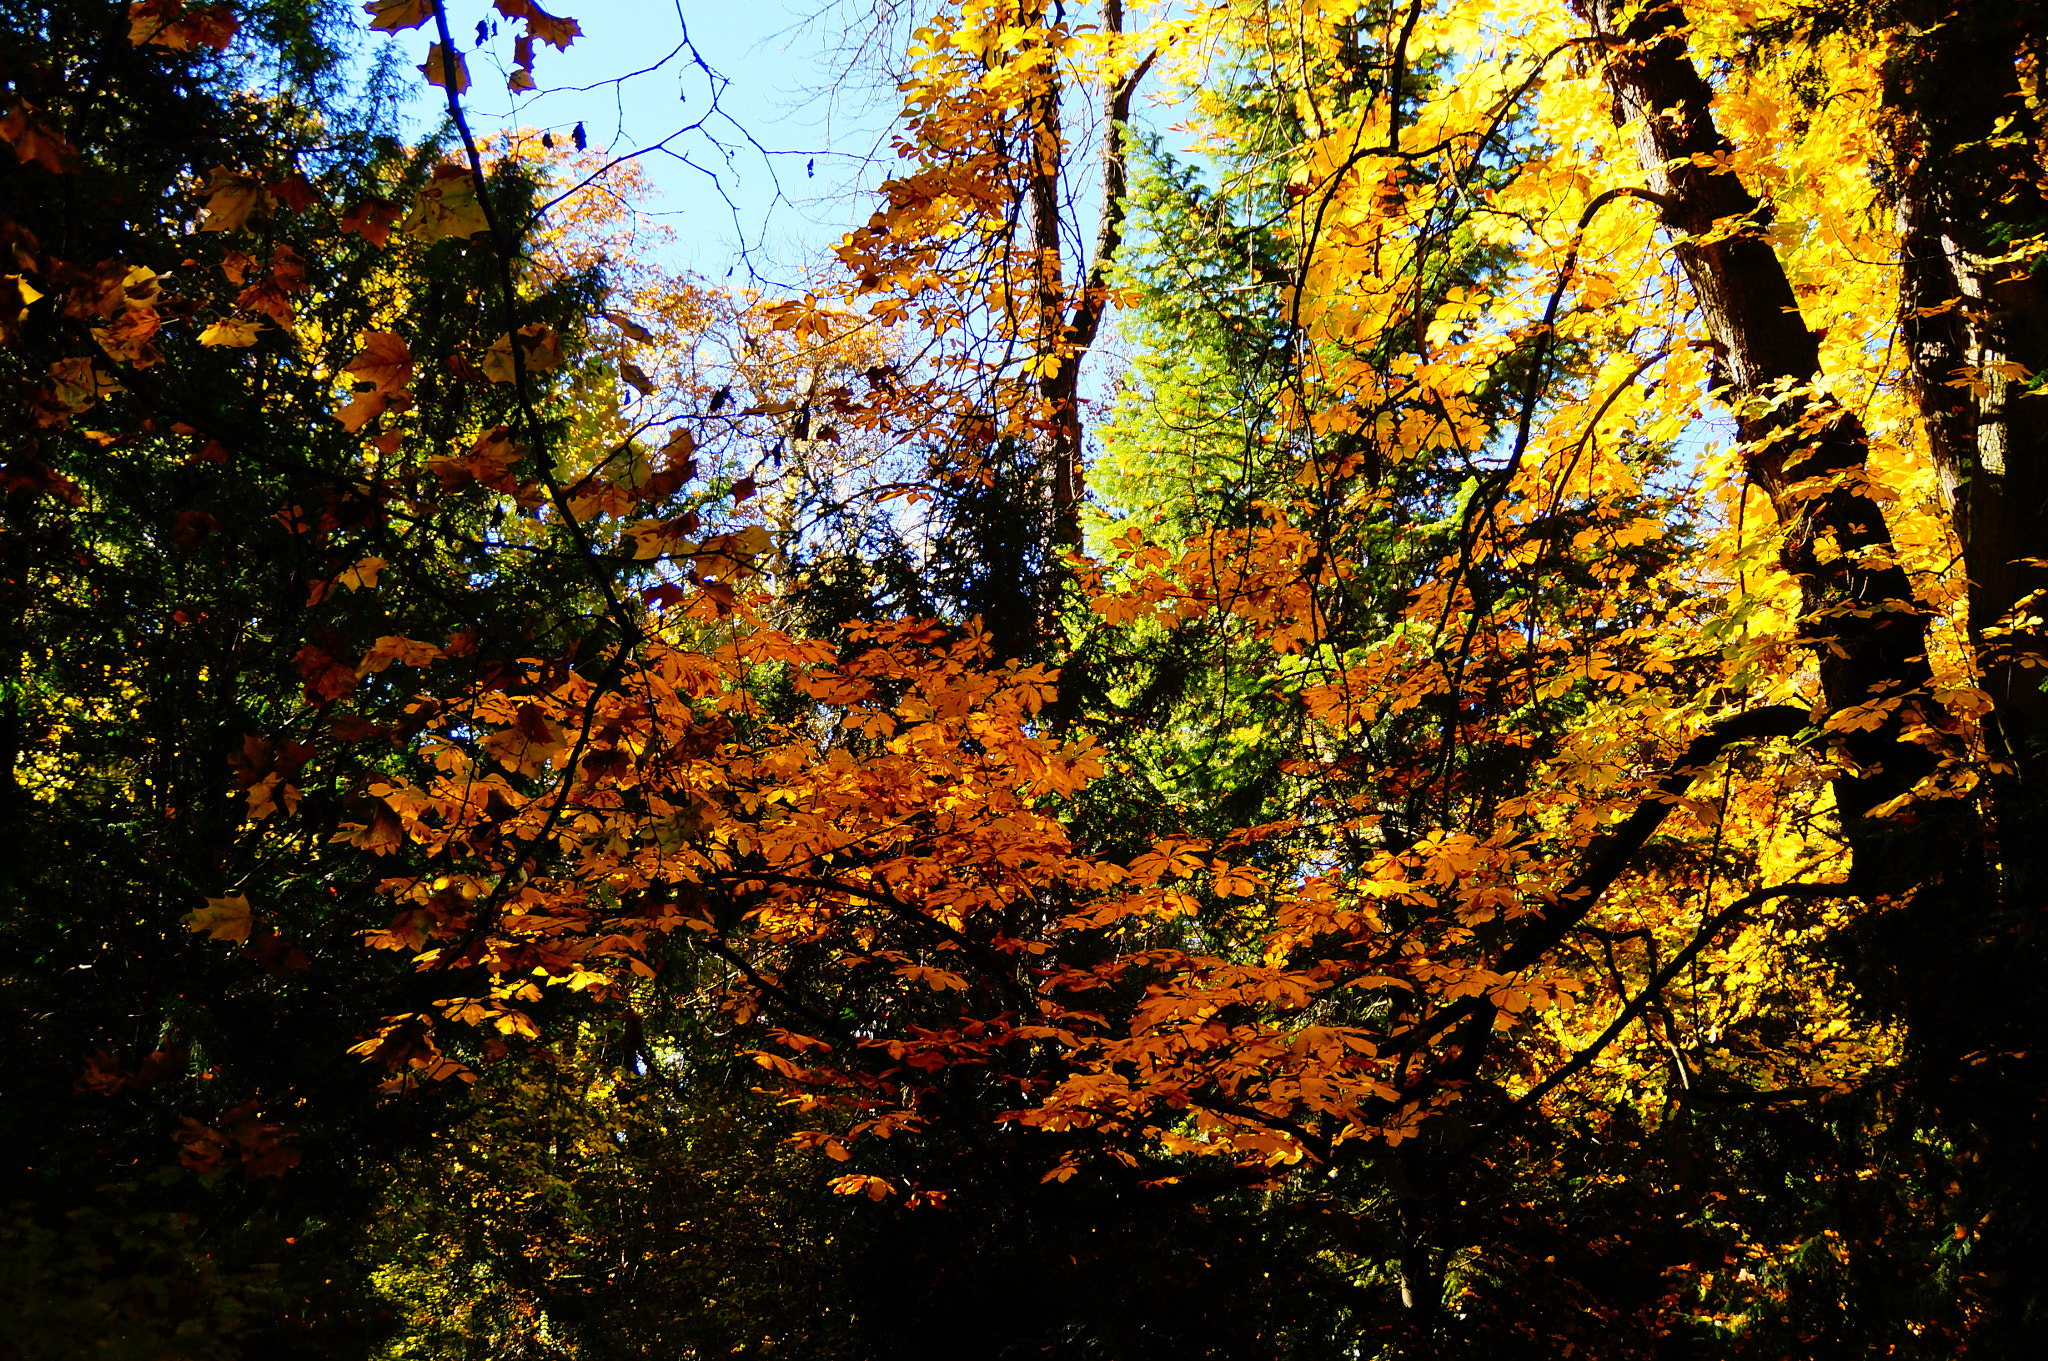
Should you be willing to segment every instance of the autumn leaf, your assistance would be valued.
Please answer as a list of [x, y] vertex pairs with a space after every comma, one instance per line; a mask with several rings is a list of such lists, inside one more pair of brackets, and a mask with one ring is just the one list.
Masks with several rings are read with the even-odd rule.
[[0, 344], [11, 344], [19, 337], [21, 323], [27, 319], [29, 306], [45, 295], [29, 284], [22, 275], [0, 276]]
[[181, 0], [136, 0], [128, 9], [130, 42], [137, 46], [153, 44], [181, 52], [195, 46], [210, 47], [217, 51], [224, 51], [239, 28], [239, 20], [224, 4], [186, 11]]
[[212, 347], [247, 347], [255, 344], [265, 323], [261, 317], [234, 317], [217, 321], [200, 332], [198, 339], [201, 345]]
[[69, 173], [76, 169], [77, 153], [69, 143], [36, 115], [35, 107], [24, 99], [12, 98], [7, 100], [0, 115], [0, 139], [8, 143], [22, 164], [36, 162], [52, 173]]
[[49, 366], [52, 393], [57, 403], [69, 412], [80, 413], [90, 409], [101, 399], [124, 390], [116, 381], [94, 367], [94, 361], [88, 358], [75, 358], [55, 362]]
[[343, 371], [359, 382], [370, 382], [375, 392], [388, 396], [398, 396], [408, 393], [414, 370], [414, 362], [405, 341], [395, 333], [374, 331], [363, 333], [361, 348], [343, 367]]
[[186, 915], [183, 919], [189, 930], [205, 933], [210, 939], [240, 942], [248, 938], [252, 924], [251, 907], [246, 895], [236, 894], [220, 898], [206, 898], [206, 905]]
[[652, 343], [655, 338], [651, 331], [625, 314], [615, 310], [604, 310], [600, 315], [632, 340], [644, 344]]
[[338, 659], [318, 644], [309, 643], [299, 648], [293, 661], [305, 684], [305, 697], [309, 703], [326, 703], [346, 695], [356, 687], [357, 677], [354, 668]]
[[385, 800], [365, 795], [367, 820], [363, 822], [346, 821], [341, 823], [331, 840], [336, 843], [351, 845], [380, 856], [388, 855], [404, 847], [406, 841], [402, 820]]
[[205, 191], [208, 197], [200, 230], [215, 232], [234, 231], [245, 227], [251, 217], [267, 205], [269, 196], [262, 182], [254, 175], [220, 166], [213, 168]]
[[[530, 374], [549, 371], [559, 366], [562, 358], [560, 338], [550, 327], [537, 323], [520, 328], [519, 332], [521, 356], [525, 370]], [[480, 367], [485, 375], [494, 383], [513, 383], [515, 379], [510, 334], [501, 334], [486, 354]]]
[[890, 1182], [878, 1176], [854, 1174], [833, 1178], [828, 1184], [835, 1194], [848, 1196], [865, 1194], [870, 1200], [881, 1201], [893, 1192], [894, 1188]]
[[[431, 44], [425, 62], [418, 67], [429, 84], [447, 89], [451, 81], [447, 55], [439, 41]], [[461, 94], [468, 89], [470, 84], [465, 58], [459, 51], [453, 54], [452, 77], [454, 93]]]
[[508, 87], [515, 92], [535, 89], [532, 71], [534, 59], [533, 38], [529, 33], [514, 40], [514, 70], [508, 78]]
[[272, 275], [243, 289], [236, 297], [235, 304], [241, 310], [263, 314], [281, 328], [288, 331], [292, 329], [296, 315], [294, 307], [276, 276]]
[[428, 184], [419, 191], [412, 209], [398, 226], [401, 233], [429, 243], [453, 237], [467, 237], [489, 229], [489, 223], [478, 200], [474, 179], [466, 166], [445, 163], [435, 167]]
[[345, 405], [333, 412], [334, 417], [348, 433], [356, 434], [372, 421], [383, 415], [391, 407], [391, 398], [383, 393], [372, 390], [355, 393]]
[[383, 558], [373, 556], [362, 559], [339, 574], [336, 579], [337, 583], [349, 590], [354, 590], [374, 588], [380, 574], [388, 565]]
[[530, 0], [494, 0], [495, 9], [506, 18], [524, 20], [529, 34], [564, 51], [576, 37], [581, 36], [580, 26], [575, 19], [553, 17]]
[[[296, 171], [268, 185], [267, 189], [277, 203], [294, 212], [302, 212], [317, 201], [317, 195], [311, 184], [302, 173]], [[290, 248], [281, 246], [282, 251]]]
[[367, 0], [365, 10], [369, 18], [369, 28], [375, 31], [393, 33], [420, 27], [433, 17], [437, 7], [434, 0]]
[[350, 207], [343, 216], [340, 226], [341, 232], [356, 234], [372, 245], [382, 249], [387, 243], [391, 232], [401, 213], [399, 206], [382, 200], [370, 199]]

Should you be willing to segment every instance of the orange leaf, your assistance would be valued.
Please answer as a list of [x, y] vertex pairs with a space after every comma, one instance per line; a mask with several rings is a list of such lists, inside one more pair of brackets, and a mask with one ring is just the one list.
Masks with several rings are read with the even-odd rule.
[[395, 32], [421, 27], [434, 15], [436, 8], [434, 0], [368, 0], [365, 9], [370, 18], [369, 27], [374, 31]]
[[400, 216], [400, 207], [381, 200], [371, 199], [347, 209], [341, 223], [341, 232], [357, 234], [374, 246], [381, 248], [386, 245], [393, 226]]
[[413, 360], [403, 338], [393, 333], [372, 331], [363, 334], [361, 349], [343, 366], [343, 371], [358, 381], [372, 383], [377, 393], [394, 396], [406, 394], [413, 375]]
[[0, 113], [0, 139], [9, 143], [21, 163], [37, 162], [53, 173], [68, 173], [76, 169], [76, 152], [66, 140], [33, 116], [35, 107], [25, 100], [15, 99], [8, 104], [5, 113]]
[[[448, 89], [451, 79], [447, 57], [441, 44], [436, 42], [430, 45], [426, 61], [418, 67], [429, 84]], [[461, 94], [470, 87], [465, 58], [458, 52], [453, 55], [452, 77], [454, 93]]]
[[237, 894], [221, 898], [207, 898], [205, 907], [193, 911], [182, 918], [191, 931], [206, 933], [211, 939], [241, 942], [248, 938], [252, 924], [250, 904], [245, 895]]

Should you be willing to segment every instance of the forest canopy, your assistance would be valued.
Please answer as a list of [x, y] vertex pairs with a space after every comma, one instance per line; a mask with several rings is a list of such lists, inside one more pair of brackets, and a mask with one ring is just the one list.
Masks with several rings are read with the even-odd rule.
[[891, 92], [887, 167], [793, 286], [676, 268], [641, 152], [480, 112], [550, 85], [584, 24], [525, 0], [9, 0], [0, 30], [0, 796], [11, 846], [0, 857], [0, 1361], [1077, 1358], [2033, 1358], [2048, 1335], [2048, 1188], [2043, 1185], [2048, 603], [2048, 11], [2035, 0], [1212, 0], [1157, 6], [974, 0], [849, 7], [848, 63]]

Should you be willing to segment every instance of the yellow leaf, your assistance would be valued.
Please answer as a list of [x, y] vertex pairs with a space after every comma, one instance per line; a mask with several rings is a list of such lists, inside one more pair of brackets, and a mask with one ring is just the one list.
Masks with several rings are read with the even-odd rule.
[[76, 413], [89, 409], [100, 399], [125, 390], [110, 377], [94, 368], [92, 359], [75, 358], [54, 362], [49, 369], [55, 401], [67, 410]]
[[245, 895], [238, 894], [222, 898], [206, 898], [206, 907], [197, 909], [183, 918], [189, 930], [206, 933], [211, 939], [238, 942], [247, 941], [252, 927], [250, 904]]
[[207, 190], [208, 198], [200, 230], [225, 232], [241, 229], [253, 214], [266, 205], [269, 197], [259, 180], [253, 175], [219, 166], [212, 170]]
[[374, 588], [380, 573], [388, 564], [380, 557], [371, 556], [363, 559], [340, 573], [336, 579], [339, 584], [350, 590]]
[[267, 325], [261, 317], [234, 317], [216, 322], [201, 332], [198, 338], [201, 345], [212, 347], [246, 347], [254, 345], [260, 332]]
[[476, 193], [474, 180], [466, 166], [444, 164], [435, 167], [429, 182], [416, 197], [414, 207], [400, 225], [401, 233], [431, 243], [450, 237], [465, 237], [488, 230], [488, 223]]
[[[549, 328], [541, 323], [522, 327], [519, 333], [523, 364], [528, 374], [552, 370], [561, 364], [561, 339]], [[500, 335], [485, 356], [480, 368], [493, 383], [510, 383], [515, 381], [515, 372], [512, 360], [511, 336]]]

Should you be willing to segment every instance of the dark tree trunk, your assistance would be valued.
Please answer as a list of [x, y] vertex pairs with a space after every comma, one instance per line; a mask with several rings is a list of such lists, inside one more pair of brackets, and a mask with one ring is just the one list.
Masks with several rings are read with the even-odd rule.
[[[1833, 715], [1873, 702], [1888, 709], [1881, 724], [1840, 734], [1835, 753], [1843, 768], [1834, 790], [1862, 893], [1899, 893], [1917, 885], [1928, 869], [1924, 830], [1916, 817], [1883, 814], [1935, 768], [1938, 754], [1907, 736], [1912, 729], [1948, 731], [1953, 725], [1929, 692], [1925, 617], [1895, 556], [1881, 509], [1860, 487], [1868, 437], [1857, 416], [1814, 389], [1821, 373], [1818, 338], [1805, 327], [1783, 267], [1762, 235], [1771, 213], [1733, 174], [1710, 167], [1732, 148], [1713, 120], [1710, 89], [1692, 64], [1684, 41], [1685, 14], [1675, 2], [1636, 12], [1617, 0], [1574, 0], [1600, 40], [1617, 125], [1632, 129], [1649, 188], [1660, 197], [1663, 219], [1704, 314], [1727, 381], [1721, 395], [1736, 414], [1748, 475], [1768, 494], [1784, 533], [1782, 564], [1802, 585], [1804, 635], [1816, 658], [1826, 710]], [[1730, 221], [1752, 224], [1728, 233]]]
[[2024, 769], [2039, 765], [2048, 736], [2048, 697], [2041, 692], [2044, 639], [2039, 625], [2013, 627], [2007, 617], [2032, 593], [2048, 587], [2048, 572], [2026, 560], [2048, 558], [2048, 399], [2030, 395], [2028, 377], [2048, 368], [2048, 295], [2026, 261], [2005, 260], [2015, 243], [2048, 229], [2048, 208], [2035, 149], [2040, 130], [2021, 89], [2020, 64], [2040, 49], [2048, 24], [2038, 3], [1963, 4], [1918, 0], [1907, 5], [1883, 88], [1892, 131], [1890, 176], [1902, 251], [1901, 323], [1923, 421], [1970, 579], [1969, 624], [1994, 704], [1993, 739], [2006, 759]]

